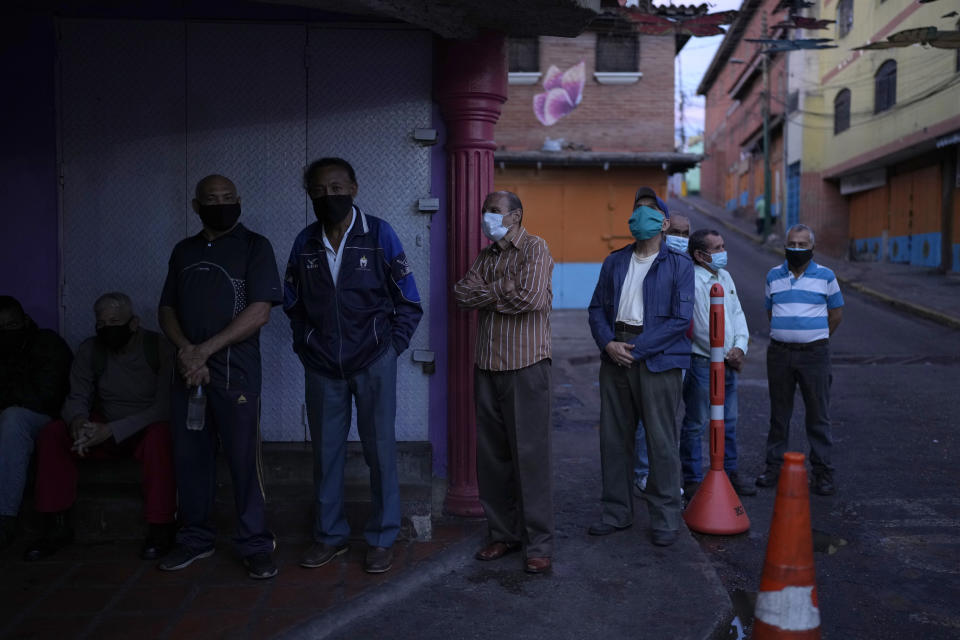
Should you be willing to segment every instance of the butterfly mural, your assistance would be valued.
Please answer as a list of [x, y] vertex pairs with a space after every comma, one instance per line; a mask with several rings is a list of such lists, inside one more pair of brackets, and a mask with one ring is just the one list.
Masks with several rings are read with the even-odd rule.
[[586, 74], [584, 60], [562, 72], [557, 66], [551, 65], [547, 71], [543, 81], [544, 92], [535, 95], [533, 99], [533, 108], [535, 116], [544, 126], [551, 126], [564, 117], [568, 115], [581, 103]]

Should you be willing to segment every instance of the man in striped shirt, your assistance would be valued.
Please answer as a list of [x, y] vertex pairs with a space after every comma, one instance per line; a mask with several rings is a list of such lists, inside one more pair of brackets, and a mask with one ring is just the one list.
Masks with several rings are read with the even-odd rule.
[[830, 455], [832, 443], [829, 413], [829, 394], [832, 377], [830, 362], [829, 339], [842, 320], [843, 299], [835, 275], [831, 270], [812, 261], [815, 233], [805, 225], [799, 224], [791, 227], [786, 236], [785, 263], [770, 270], [766, 278], [765, 302], [771, 325], [770, 342], [767, 353], [767, 371], [771, 410], [770, 425], [766, 450], [766, 471], [756, 479], [757, 486], [770, 487], [776, 485], [788, 441], [795, 389], [799, 384], [805, 407], [805, 424], [814, 476], [811, 489], [819, 495], [832, 495], [835, 491]]
[[474, 375], [478, 451], [477, 470], [480, 500], [488, 521], [489, 543], [475, 555], [478, 560], [489, 561], [522, 549], [527, 573], [543, 573], [551, 569], [553, 538], [553, 514], [551, 464], [551, 338], [550, 327], [552, 258], [544, 240], [527, 232], [522, 225], [523, 211], [519, 198], [509, 191], [489, 193], [483, 205], [482, 231], [493, 243], [483, 249], [466, 275], [453, 287], [456, 300], [462, 308], [479, 310]]

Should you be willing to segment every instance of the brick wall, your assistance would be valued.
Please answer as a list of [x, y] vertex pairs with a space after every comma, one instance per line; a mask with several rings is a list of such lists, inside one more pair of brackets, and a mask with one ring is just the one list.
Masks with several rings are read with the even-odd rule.
[[542, 125], [533, 114], [533, 96], [543, 92], [542, 80], [534, 85], [510, 85], [508, 100], [496, 128], [497, 146], [511, 150], [541, 149], [546, 137], [564, 138], [566, 142], [587, 146], [594, 151], [674, 151], [674, 40], [672, 36], [640, 36], [639, 69], [643, 74], [637, 83], [626, 85], [601, 85], [594, 79], [595, 63], [595, 33], [587, 32], [575, 38], [540, 37], [540, 70], [543, 74], [552, 64], [564, 70], [584, 60], [586, 64], [586, 81], [581, 104], [571, 113], [550, 127]]

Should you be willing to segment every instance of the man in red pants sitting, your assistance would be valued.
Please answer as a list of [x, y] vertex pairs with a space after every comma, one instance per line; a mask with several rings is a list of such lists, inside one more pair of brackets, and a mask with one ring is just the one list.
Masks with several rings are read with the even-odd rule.
[[25, 551], [25, 560], [35, 560], [51, 555], [74, 539], [67, 515], [77, 496], [77, 463], [80, 458], [96, 460], [133, 456], [141, 463], [146, 517], [149, 530], [141, 551], [141, 558], [153, 560], [165, 554], [171, 547], [175, 512], [175, 484], [172, 463], [172, 443], [169, 423], [170, 385], [174, 355], [171, 344], [157, 333], [141, 328], [129, 297], [122, 293], [106, 293], [94, 305], [97, 336], [81, 343], [70, 372], [70, 390], [61, 412], [62, 420], [52, 422], [43, 428], [37, 439], [36, 509], [44, 518], [43, 535]]

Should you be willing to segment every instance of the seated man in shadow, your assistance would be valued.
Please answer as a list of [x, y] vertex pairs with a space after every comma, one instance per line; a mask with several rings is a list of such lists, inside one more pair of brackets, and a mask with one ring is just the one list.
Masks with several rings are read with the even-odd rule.
[[130, 298], [122, 293], [106, 293], [95, 302], [96, 336], [81, 342], [70, 372], [70, 390], [61, 412], [62, 418], [45, 426], [37, 438], [38, 463], [36, 489], [36, 509], [43, 515], [43, 535], [25, 551], [25, 559], [31, 561], [49, 556], [74, 540], [68, 513], [77, 497], [77, 461], [82, 458], [96, 460], [133, 456], [141, 463], [146, 522], [149, 530], [140, 554], [143, 559], [154, 560], [165, 554], [172, 545], [173, 525], [176, 507], [171, 435], [169, 423], [170, 391], [174, 353], [171, 344], [157, 333], [140, 327], [139, 318], [134, 315]]
[[0, 550], [9, 546], [15, 538], [18, 516], [29, 463], [37, 433], [57, 414], [67, 392], [69, 371], [72, 354], [64, 340], [52, 330], [38, 328], [35, 322], [24, 311], [19, 301], [10, 296], [0, 295]]

